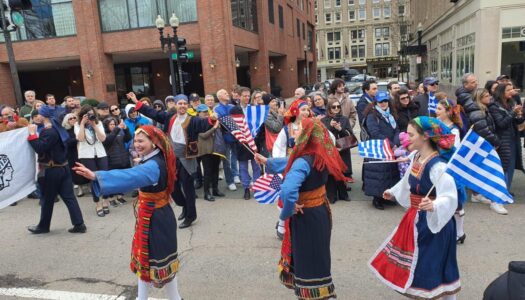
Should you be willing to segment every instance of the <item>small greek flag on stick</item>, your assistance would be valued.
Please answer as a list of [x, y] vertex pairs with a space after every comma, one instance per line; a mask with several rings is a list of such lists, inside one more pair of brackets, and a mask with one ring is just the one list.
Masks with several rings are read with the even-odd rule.
[[267, 105], [251, 105], [247, 107], [247, 122], [250, 130], [253, 137], [256, 137], [261, 127], [264, 123], [268, 115], [269, 110], [269, 106]]
[[254, 193], [254, 197], [257, 202], [261, 204], [271, 204], [275, 202], [279, 198], [281, 190], [282, 176], [281, 174], [265, 174], [256, 180], [253, 186]]
[[499, 204], [513, 203], [513, 197], [509, 194], [506, 183], [506, 178], [504, 174], [499, 156], [493, 146], [483, 138], [470, 129], [448, 164], [447, 172], [454, 177], [456, 181], [491, 200]]
[[395, 156], [388, 139], [383, 140], [370, 140], [364, 141], [359, 143], [358, 148], [359, 153], [362, 157], [366, 158], [388, 160], [395, 160]]

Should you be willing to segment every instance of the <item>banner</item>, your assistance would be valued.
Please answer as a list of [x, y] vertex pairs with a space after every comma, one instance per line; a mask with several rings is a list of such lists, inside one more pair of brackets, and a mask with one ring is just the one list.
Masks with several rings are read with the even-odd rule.
[[0, 133], [0, 209], [24, 198], [36, 189], [35, 181], [36, 167], [36, 156], [27, 139], [29, 134], [27, 128], [18, 129]]

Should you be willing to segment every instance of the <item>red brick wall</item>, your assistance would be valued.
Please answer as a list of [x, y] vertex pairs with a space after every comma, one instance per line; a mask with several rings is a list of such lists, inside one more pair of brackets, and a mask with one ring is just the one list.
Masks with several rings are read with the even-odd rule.
[[0, 104], [7, 104], [12, 106], [16, 106], [16, 100], [10, 73], [9, 65], [5, 63], [0, 63]]

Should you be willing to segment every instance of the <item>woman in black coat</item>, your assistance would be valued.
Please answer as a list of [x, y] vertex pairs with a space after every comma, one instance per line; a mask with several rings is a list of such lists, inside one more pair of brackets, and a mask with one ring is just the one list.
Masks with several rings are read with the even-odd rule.
[[419, 105], [410, 98], [408, 90], [406, 88], [402, 88], [394, 95], [392, 109], [392, 113], [395, 118], [400, 132], [407, 132], [408, 123], [413, 119], [418, 116]]
[[[121, 119], [119, 123], [115, 117], [107, 117], [103, 122], [106, 135], [106, 139], [103, 143], [105, 149], [108, 157], [108, 162], [109, 170], [130, 168], [130, 158], [129, 154], [124, 145], [131, 140], [131, 134]], [[115, 208], [119, 203], [123, 205], [127, 201], [124, 199], [122, 194], [118, 194], [116, 200], [111, 198], [110, 203]], [[114, 194], [108, 197], [113, 198]]]
[[524, 122], [521, 105], [516, 105], [512, 98], [512, 90], [513, 88], [511, 84], [500, 84], [496, 89], [494, 96], [494, 102], [488, 105], [488, 109], [493, 118], [496, 125], [496, 134], [500, 142], [500, 146], [497, 150], [501, 160], [503, 169], [507, 180], [507, 186], [510, 192], [511, 184], [515, 169], [523, 170], [523, 165], [521, 152], [520, 137], [517, 125]]
[[[399, 129], [394, 117], [390, 112], [391, 111], [388, 94], [384, 92], [379, 92], [376, 96], [376, 100], [368, 105], [364, 112], [366, 120], [366, 128], [370, 139], [383, 140], [388, 139], [392, 148], [393, 147], [400, 144], [399, 139]], [[396, 184], [400, 179], [397, 163], [365, 163], [373, 159], [365, 159], [363, 166], [363, 187], [365, 195], [373, 197], [373, 205], [376, 209], [383, 210], [384, 208], [383, 204], [390, 203], [382, 198], [383, 192]]]
[[[335, 99], [329, 101], [325, 117], [321, 120], [324, 125], [334, 136], [336, 140], [348, 136], [352, 135], [352, 127], [351, 129], [349, 118], [341, 115], [341, 103]], [[334, 203], [338, 200], [350, 201], [345, 182], [335, 180], [333, 176], [329, 176], [326, 186], [327, 197], [330, 203]], [[339, 153], [347, 168], [346, 172], [344, 173], [346, 177], [352, 177], [352, 169], [350, 149], [340, 150]]]

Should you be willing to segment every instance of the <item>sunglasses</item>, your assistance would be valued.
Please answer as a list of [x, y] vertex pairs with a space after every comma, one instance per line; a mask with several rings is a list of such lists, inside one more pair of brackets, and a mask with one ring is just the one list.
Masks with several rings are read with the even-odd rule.
[[111, 109], [111, 111], [119, 111], [119, 109], [118, 108], [115, 108]]
[[339, 105], [335, 105], [330, 107], [333, 109], [339, 109], [342, 107]]
[[430, 84], [430, 86], [435, 86], [440, 84], [438, 83], [434, 83]]
[[157, 104], [155, 105], [153, 106], [155, 107], [162, 107], [162, 106]]
[[410, 99], [410, 97], [408, 96], [402, 96], [404, 97], [400, 97], [400, 100]]
[[75, 120], [78, 118], [76, 117], [71, 117], [67, 120]]

